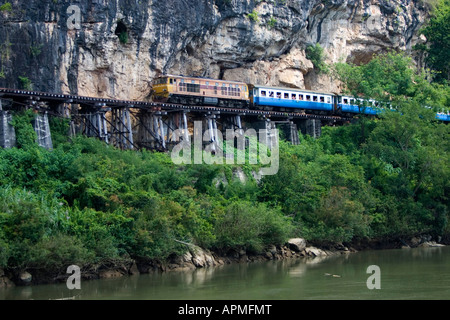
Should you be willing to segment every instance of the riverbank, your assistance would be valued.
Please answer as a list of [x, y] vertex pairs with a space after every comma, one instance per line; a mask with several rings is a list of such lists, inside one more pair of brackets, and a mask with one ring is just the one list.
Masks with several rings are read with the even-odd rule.
[[[207, 268], [230, 264], [289, 259], [313, 259], [345, 254], [366, 250], [397, 249], [401, 248], [405, 249], [419, 247], [438, 247], [450, 244], [450, 237], [434, 239], [429, 235], [419, 235], [406, 240], [401, 238], [385, 239], [367, 239], [354, 241], [350, 243], [313, 243], [301, 238], [290, 239], [282, 246], [269, 246], [261, 253], [246, 252], [246, 250], [210, 251], [191, 244], [185, 244], [187, 249], [184, 255], [171, 255], [164, 261], [148, 259], [125, 259], [113, 261], [105, 261], [100, 264], [84, 266], [81, 269], [81, 280], [105, 279], [156, 272], [176, 272], [194, 270], [200, 268]], [[32, 269], [16, 270], [0, 269], [0, 288], [4, 288], [16, 286], [24, 286], [66, 282], [70, 274], [66, 273], [67, 268], [57, 269]]]

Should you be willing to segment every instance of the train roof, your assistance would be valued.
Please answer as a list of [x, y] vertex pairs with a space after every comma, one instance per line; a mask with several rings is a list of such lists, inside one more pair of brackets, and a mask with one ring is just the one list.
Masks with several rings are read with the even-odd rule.
[[176, 78], [191, 79], [202, 80], [213, 81], [217, 81], [231, 83], [247, 85], [246, 83], [240, 81], [226, 80], [217, 79], [202, 77], [197, 77], [180, 75], [164, 74], [159, 76], [158, 76], [155, 78], [164, 77], [171, 77]]
[[274, 86], [270, 86], [255, 84], [253, 84], [249, 86], [251, 87], [260, 88], [266, 88], [266, 89], [290, 91], [302, 92], [309, 93], [313, 94], [313, 93], [317, 94], [326, 95], [333, 95], [333, 93], [320, 91], [303, 89], [298, 88], [280, 87]]

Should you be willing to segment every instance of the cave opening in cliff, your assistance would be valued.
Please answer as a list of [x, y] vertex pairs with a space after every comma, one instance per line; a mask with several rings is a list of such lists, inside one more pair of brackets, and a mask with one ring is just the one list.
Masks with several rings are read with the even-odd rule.
[[121, 43], [126, 44], [128, 41], [128, 29], [126, 25], [125, 25], [123, 21], [118, 21], [117, 26], [115, 30], [115, 35], [117, 35], [118, 36]]

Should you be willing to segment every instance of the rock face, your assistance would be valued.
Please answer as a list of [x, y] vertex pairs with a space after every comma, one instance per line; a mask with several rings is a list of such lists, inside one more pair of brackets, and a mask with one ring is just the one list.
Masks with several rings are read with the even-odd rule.
[[[150, 81], [161, 72], [238, 80], [254, 83], [334, 91], [340, 86], [328, 76], [317, 74], [305, 54], [306, 45], [318, 43], [324, 48], [327, 62], [350, 61], [357, 63], [367, 62], [373, 54], [390, 48], [409, 51], [420, 39], [416, 34], [427, 16], [421, 0], [331, 0], [327, 1], [311, 0], [168, 0], [164, 1], [150, 0], [131, 1], [125, 0], [60, 1], [48, 0], [12, 1], [12, 10], [0, 11], [0, 86], [14, 88], [27, 87], [35, 90], [124, 99], [147, 99], [151, 90]], [[27, 85], [27, 79], [31, 80], [32, 85]]]

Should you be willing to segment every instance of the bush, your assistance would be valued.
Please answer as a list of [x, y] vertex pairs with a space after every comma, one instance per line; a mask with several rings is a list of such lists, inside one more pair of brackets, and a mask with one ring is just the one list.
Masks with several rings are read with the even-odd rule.
[[0, 6], [0, 12], [11, 12], [12, 10], [12, 6], [10, 2], [6, 2], [6, 3]]
[[57, 271], [70, 265], [84, 266], [95, 261], [95, 256], [94, 252], [85, 247], [83, 243], [79, 238], [60, 233], [44, 238], [31, 247], [29, 259], [27, 263], [27, 267], [44, 268], [47, 270], [53, 270]]
[[[0, 254], [3, 265], [7, 261], [7, 266], [12, 267], [23, 267], [28, 265], [36, 260], [36, 249], [39, 248], [41, 243], [51, 238], [61, 225], [65, 212], [61, 205], [54, 199], [48, 199], [43, 195], [36, 195], [24, 190], [9, 188], [0, 188], [0, 228], [3, 232], [0, 235], [0, 240], [6, 248]], [[43, 256], [41, 261], [46, 260]]]
[[327, 73], [329, 72], [329, 68], [325, 62], [325, 57], [323, 51], [324, 51], [320, 44], [316, 43], [315, 45], [308, 45], [305, 51], [307, 59], [311, 60], [311, 61], [316, 69], [320, 73]]
[[350, 241], [355, 237], [360, 238], [369, 236], [369, 230], [370, 218], [364, 215], [364, 207], [359, 201], [352, 200], [350, 194], [346, 188], [337, 188], [333, 187], [328, 195], [323, 197], [321, 201], [320, 207], [315, 210], [314, 215], [313, 222], [305, 226], [303, 230], [307, 238], [313, 240], [336, 242]]
[[21, 89], [28, 90], [28, 91], [32, 90], [32, 86], [33, 86], [31, 81], [28, 77], [24, 76], [19, 76], [19, 81]]
[[215, 247], [224, 250], [232, 248], [242, 248], [249, 251], [259, 253], [269, 244], [279, 245], [284, 243], [292, 234], [293, 229], [288, 218], [282, 215], [280, 211], [272, 209], [261, 203], [256, 204], [248, 202], [232, 202], [227, 208], [223, 216], [218, 217], [215, 227], [215, 232], [217, 239]]
[[259, 15], [257, 11], [255, 10], [254, 9], [251, 13], [247, 14], [247, 16], [250, 20], [254, 22], [258, 22], [259, 20]]

